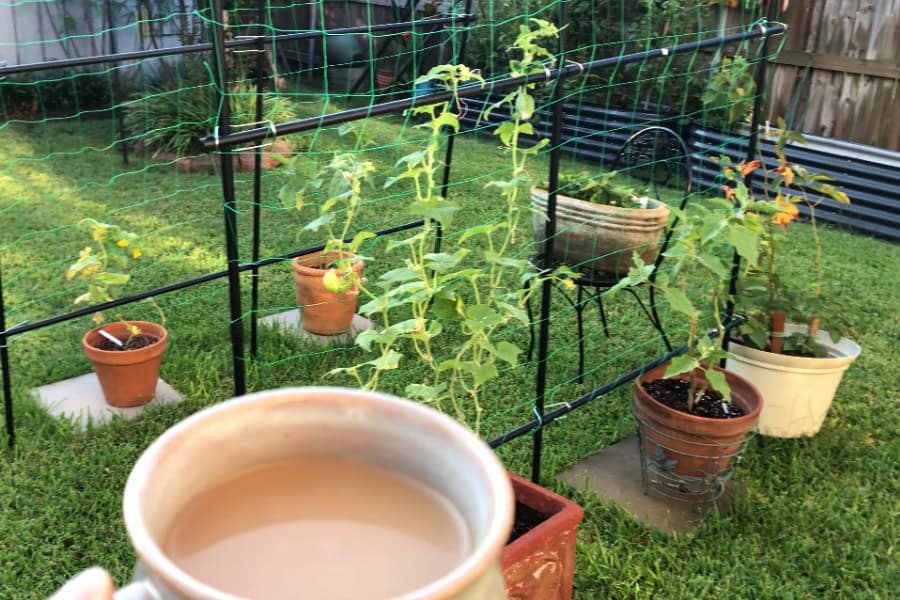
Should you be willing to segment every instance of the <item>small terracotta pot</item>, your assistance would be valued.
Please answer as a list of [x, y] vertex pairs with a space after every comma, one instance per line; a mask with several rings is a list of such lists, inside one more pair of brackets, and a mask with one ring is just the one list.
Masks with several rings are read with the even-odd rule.
[[[336, 294], [325, 289], [322, 281], [327, 269], [327, 265], [338, 257], [338, 252], [325, 254], [318, 252], [295, 258], [292, 262], [297, 302], [302, 314], [302, 326], [308, 332], [320, 335], [336, 335], [348, 332], [357, 306], [358, 290], [354, 287], [346, 292]], [[358, 277], [363, 267], [363, 261], [359, 260], [353, 264], [353, 269]]]
[[573, 502], [515, 474], [510, 473], [516, 504], [526, 506], [546, 517], [541, 523], [505, 547], [501, 555], [501, 562], [509, 600], [570, 600], [572, 596], [576, 551], [576, 541], [577, 529], [583, 517], [583, 509]]
[[[271, 169], [279, 167], [281, 163], [274, 155], [286, 157], [293, 149], [293, 145], [287, 139], [277, 139], [269, 146], [263, 147], [261, 157], [261, 168], [265, 170]], [[237, 165], [237, 169], [242, 172], [250, 172], [255, 170], [255, 150], [248, 150], [238, 155]]]
[[375, 78], [377, 86], [381, 89], [387, 88], [393, 84], [395, 79], [394, 72], [391, 70], [380, 70], [376, 72]]
[[[677, 411], [659, 402], [645, 390], [644, 383], [663, 378], [668, 364], [664, 364], [648, 372], [637, 380], [633, 400], [635, 411], [641, 430], [646, 460], [660, 462], [664, 457], [666, 469], [685, 477], [705, 478], [724, 472], [740, 449], [746, 435], [757, 426], [762, 405], [762, 396], [755, 386], [743, 378], [727, 370], [715, 368], [724, 374], [731, 389], [732, 403], [745, 411], [743, 416], [730, 419], [716, 419], [697, 416]], [[689, 375], [685, 373], [674, 377], [686, 381]], [[696, 376], [705, 382], [702, 371], [697, 370]]]
[[82, 345], [86, 355], [92, 363], [107, 403], [115, 407], [133, 407], [145, 404], [154, 398], [162, 357], [167, 345], [167, 331], [162, 325], [142, 321], [128, 321], [129, 324], [137, 326], [142, 332], [158, 337], [157, 342], [139, 349], [122, 351], [108, 351], [99, 349], [94, 345], [104, 339], [98, 331], [102, 329], [121, 340], [125, 340], [128, 336], [125, 324], [121, 322], [110, 323], [87, 332], [82, 339]]

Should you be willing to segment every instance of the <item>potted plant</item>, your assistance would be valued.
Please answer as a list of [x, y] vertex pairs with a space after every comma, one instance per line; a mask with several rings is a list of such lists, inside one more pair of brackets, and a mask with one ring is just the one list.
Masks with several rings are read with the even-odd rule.
[[[815, 192], [819, 198], [829, 198], [840, 203], [850, 203], [845, 193], [835, 188], [829, 177], [811, 173], [801, 166], [789, 163], [784, 149], [789, 142], [806, 143], [801, 134], [784, 130], [784, 122], [780, 121], [774, 148], [778, 164], [770, 173], [761, 161], [753, 161], [752, 168], [764, 170], [760, 201], [770, 202], [782, 210], [772, 212], [764, 237], [761, 258], [739, 282], [738, 310], [747, 320], [735, 332], [727, 368], [753, 381], [765, 397], [765, 406], [760, 416], [759, 428], [761, 433], [778, 438], [816, 435], [822, 425], [844, 373], [861, 352], [859, 345], [841, 334], [845, 328], [841, 313], [832, 306], [823, 290], [822, 247], [816, 228], [815, 209], [820, 200], [810, 198], [809, 191]], [[816, 253], [815, 272], [806, 277], [786, 274], [778, 258], [787, 248], [789, 223], [799, 215], [799, 206], [804, 206], [810, 216]], [[751, 195], [742, 182], [734, 181], [738, 193]], [[734, 172], [726, 169], [726, 176], [734, 180]], [[828, 331], [822, 329], [821, 323], [827, 324]]]
[[[197, 141], [215, 127], [216, 111], [212, 92], [205, 69], [200, 62], [188, 60], [184, 65], [163, 69], [158, 83], [150, 85], [153, 101], [145, 101], [143, 92], [128, 109], [125, 115], [125, 123], [128, 130], [135, 134], [140, 133], [139, 150], [143, 150], [157, 160], [174, 162], [184, 173], [211, 173], [215, 171], [213, 159], [202, 150]], [[236, 85], [229, 94], [232, 122], [236, 125], [255, 121], [255, 87], [245, 83]], [[286, 97], [266, 93], [263, 98], [263, 119], [278, 123], [293, 119], [296, 115], [292, 102]], [[289, 139], [283, 138], [263, 147], [262, 168], [274, 168], [282, 164], [277, 158], [292, 151], [293, 145]], [[254, 169], [254, 155], [252, 151], [239, 154], [235, 163], [237, 169], [247, 171]]]
[[375, 81], [378, 89], [385, 90], [391, 87], [395, 82], [397, 75], [397, 70], [403, 55], [407, 50], [407, 43], [411, 38], [411, 32], [406, 31], [396, 34], [390, 34], [386, 39], [384, 43], [385, 47], [377, 64], [377, 69], [375, 75]]
[[[98, 326], [85, 334], [81, 340], [84, 352], [92, 363], [107, 403], [115, 407], [130, 407], [141, 406], [154, 398], [162, 358], [167, 342], [167, 332], [164, 326], [165, 318], [160, 309], [162, 324], [121, 320], [101, 326], [105, 317], [99, 312], [94, 315], [94, 321]], [[130, 262], [141, 256], [141, 250], [137, 246], [138, 236], [117, 226], [98, 222], [93, 219], [83, 219], [78, 226], [91, 234], [91, 243], [82, 250], [77, 261], [69, 267], [65, 277], [85, 283], [87, 291], [74, 300], [76, 304], [85, 303], [98, 304], [112, 300], [112, 290], [129, 283], [130, 275], [113, 271], [116, 267], [126, 268]]]
[[[319, 216], [304, 227], [305, 232], [326, 229], [327, 241], [322, 250], [296, 257], [292, 262], [297, 302], [302, 316], [301, 326], [308, 332], [319, 335], [339, 335], [349, 331], [358, 303], [358, 285], [364, 261], [357, 253], [363, 242], [375, 235], [368, 232], [359, 233], [351, 241], [347, 242], [351, 226], [360, 206], [362, 186], [375, 170], [372, 161], [358, 161], [353, 153], [340, 153], [320, 167], [299, 157], [288, 164], [289, 178], [281, 190], [280, 196], [284, 204], [301, 211], [315, 196], [325, 197], [319, 205]], [[335, 209], [340, 203], [345, 210], [341, 232], [336, 231]]]
[[[520, 146], [520, 136], [534, 134], [530, 119], [536, 106], [528, 86], [521, 86], [496, 104], [509, 107], [512, 117], [495, 131], [513, 161], [508, 179], [489, 183], [503, 201], [505, 219], [471, 227], [444, 241], [444, 249], [432, 252], [437, 227], [449, 228], [459, 204], [439, 193], [440, 148], [445, 130], [459, 131], [459, 116], [452, 110], [460, 105], [453, 101], [411, 109], [426, 119], [417, 126], [427, 132], [427, 145], [399, 159], [400, 172], [386, 181], [387, 187], [408, 184], [414, 195], [408, 212], [424, 218], [423, 226], [406, 239], [390, 241], [387, 250], [403, 252], [403, 265], [385, 272], [375, 283], [358, 278], [351, 284], [342, 279], [343, 270], [334, 277], [348, 285], [355, 285], [366, 302], [359, 310], [379, 325], [356, 336], [356, 345], [376, 355], [371, 360], [331, 371], [353, 377], [361, 388], [378, 389], [384, 375], [412, 359], [425, 369], [419, 382], [406, 386], [404, 394], [448, 413], [478, 432], [481, 426], [484, 385], [499, 377], [501, 365], [517, 366], [520, 349], [501, 335], [514, 323], [529, 324], [525, 308], [529, 290], [506, 282], [573, 275], [565, 270], [541, 275], [524, 259], [514, 257], [520, 210], [520, 187], [528, 182], [527, 163], [546, 143], [546, 139], [531, 147]], [[501, 558], [509, 592], [513, 598], [571, 598], [576, 530], [584, 512], [575, 503], [511, 474], [521, 526]], [[533, 28], [523, 28], [513, 49], [520, 57], [510, 62], [513, 76], [544, 71], [539, 61], [553, 57], [537, 43], [543, 38], [557, 36], [555, 25], [532, 18]], [[464, 65], [441, 65], [418, 79], [416, 85], [433, 84], [455, 92], [460, 84], [484, 81]], [[359, 202], [345, 193], [340, 202]], [[354, 211], [344, 211], [345, 218], [353, 218]], [[345, 223], [344, 234], [352, 229]]]
[[[731, 269], [720, 258], [738, 252], [745, 266], [756, 263], [767, 216], [754, 212], [760, 208], [739, 190], [729, 198], [717, 198], [695, 203], [690, 210], [680, 212], [666, 257], [675, 263], [670, 272], [659, 273], [653, 283], [672, 312], [687, 320], [688, 336], [686, 353], [642, 375], [636, 382], [633, 401], [645, 464], [651, 471], [670, 475], [692, 493], [699, 494], [716, 489], [727, 474], [746, 437], [756, 426], [763, 403], [762, 396], [752, 383], [736, 374], [717, 367], [716, 363], [729, 355], [722, 349], [727, 329], [724, 323]], [[612, 290], [647, 282], [654, 268], [635, 256], [635, 266]], [[710, 327], [713, 331], [712, 336], [706, 334]]]
[[[558, 235], [555, 242], [556, 258], [580, 269], [625, 275], [634, 264], [632, 257], [635, 251], [646, 264], [655, 261], [660, 238], [669, 218], [670, 210], [665, 204], [641, 194], [633, 187], [626, 184], [616, 172], [610, 172], [595, 178], [584, 172], [578, 173], [564, 172], [560, 175], [556, 211]], [[535, 242], [544, 247], [548, 189], [532, 187], [531, 198], [533, 213], [533, 231]]]

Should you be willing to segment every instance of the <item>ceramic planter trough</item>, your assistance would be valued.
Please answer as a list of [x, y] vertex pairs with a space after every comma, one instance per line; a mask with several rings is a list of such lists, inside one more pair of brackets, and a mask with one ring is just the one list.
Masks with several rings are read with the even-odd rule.
[[[637, 252], [647, 265], [655, 261], [661, 236], [669, 218], [670, 211], [666, 204], [647, 198], [647, 208], [624, 208], [590, 202], [557, 194], [557, 235], [554, 245], [555, 258], [570, 266], [581, 269], [625, 275], [634, 264], [633, 253]], [[542, 249], [545, 238], [545, 217], [547, 210], [547, 190], [532, 188], [533, 228], [534, 240]]]
[[517, 523], [521, 517], [520, 511], [527, 512], [540, 520], [539, 524], [508, 544], [502, 552], [501, 562], [509, 600], [568, 600], [572, 598], [577, 529], [583, 517], [583, 509], [573, 502], [514, 474], [510, 475], [517, 507]]
[[[357, 307], [358, 291], [355, 287], [343, 293], [333, 293], [324, 288], [323, 279], [328, 265], [337, 257], [337, 253], [326, 254], [316, 252], [295, 258], [292, 263], [297, 302], [302, 314], [302, 326], [308, 332], [319, 335], [336, 335], [345, 333], [349, 330]], [[358, 276], [365, 264], [360, 260], [353, 264], [353, 268]]]
[[[829, 356], [822, 358], [789, 356], [755, 349], [732, 342], [728, 349], [734, 356], [727, 361], [727, 369], [753, 382], [760, 391], [765, 402], [759, 421], [760, 434], [775, 437], [789, 438], [815, 435], [820, 430], [845, 371], [861, 353], [860, 345], [844, 337], [835, 344], [827, 333], [819, 330], [815, 340], [827, 350]], [[788, 324], [784, 330], [788, 334], [807, 331], [803, 326]]]
[[[664, 364], [648, 372], [638, 379], [634, 389], [633, 405], [638, 424], [644, 469], [675, 476], [679, 480], [700, 482], [699, 490], [703, 491], [707, 483], [712, 483], [727, 475], [747, 436], [757, 425], [763, 401], [760, 392], [749, 382], [736, 374], [721, 369], [731, 389], [732, 403], [744, 410], [744, 416], [728, 419], [705, 418], [677, 411], [659, 402], [645, 390], [644, 384], [657, 379], [662, 379], [668, 364]], [[681, 374], [675, 378], [686, 380], [689, 375]], [[702, 371], [695, 375], [702, 378]]]
[[144, 333], [158, 337], [156, 342], [139, 349], [120, 351], [101, 350], [95, 346], [104, 339], [99, 332], [101, 329], [123, 341], [129, 337], [124, 322], [113, 322], [91, 330], [83, 336], [82, 345], [86, 356], [91, 360], [106, 400], [111, 406], [124, 408], [140, 406], [154, 399], [163, 354], [167, 345], [167, 331], [163, 326], [143, 321], [129, 321], [128, 324], [135, 325]]

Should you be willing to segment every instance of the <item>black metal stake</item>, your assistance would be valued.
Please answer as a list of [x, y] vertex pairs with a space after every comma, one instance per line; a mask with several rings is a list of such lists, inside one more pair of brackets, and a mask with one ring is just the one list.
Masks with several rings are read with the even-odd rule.
[[[552, 282], [546, 278], [542, 283], [539, 336], [537, 359], [536, 393], [534, 409], [536, 418], [539, 424], [533, 434], [532, 457], [532, 482], [540, 483], [543, 436], [543, 425], [547, 379], [547, 364], [549, 351], [550, 319], [552, 295]], [[549, 268], [553, 263], [556, 228], [556, 209], [562, 141], [563, 93], [563, 79], [557, 79], [554, 87], [549, 175], [548, 179], [547, 220], [545, 224], [544, 259], [544, 266]], [[560, 30], [558, 42], [559, 72], [563, 70], [565, 45], [565, 27], [568, 3], [564, 0], [559, 6], [559, 26]]]
[[[117, 103], [121, 95], [120, 77], [118, 68], [114, 68], [112, 72], [112, 101], [114, 117], [118, 127], [123, 162], [124, 166], [129, 164], [128, 151], [128, 143], [125, 141], [127, 137], [125, 129], [124, 114], [122, 110], [117, 108]], [[111, 0], [105, 0], [105, 6], [107, 18], [107, 24], [110, 48], [110, 52], [114, 55], [118, 52], [117, 48], [116, 31], [114, 26], [112, 13]]]
[[[746, 158], [748, 162], [755, 159], [758, 151], [759, 143], [759, 128], [760, 124], [763, 98], [765, 91], [767, 75], [769, 36], [765, 35], [762, 39], [758, 55], [762, 56], [756, 67], [755, 77], [756, 95], [754, 99], [750, 133]], [[730, 275], [728, 299], [726, 305], [726, 321], [731, 321], [734, 315], [736, 294], [741, 265], [741, 256], [735, 251], [733, 256], [732, 269]], [[748, 189], [752, 190], [754, 174], [752, 171], [745, 176], [744, 182]], [[770, 1], [768, 7], [769, 20], [773, 19], [777, 8], [776, 2]], [[730, 336], [726, 335], [723, 339], [722, 348], [727, 352], [730, 342]], [[724, 368], [727, 359], [722, 359], [719, 366]]]
[[[246, 393], [244, 348], [237, 224], [235, 201], [233, 158], [229, 152], [220, 154], [223, 197], [223, 204], [230, 310], [230, 329], [235, 396], [240, 396]], [[227, 91], [228, 81], [225, 40], [225, 31], [222, 0], [213, 0], [215, 51], [215, 76], [220, 105], [218, 128], [221, 135], [229, 134], [230, 111], [229, 99]]]
[[[449, 135], [445, 152], [445, 157], [442, 181], [440, 188], [441, 197], [445, 199], [448, 197], [451, 168], [454, 147], [454, 143], [457, 133], [454, 131]], [[457, 62], [464, 65], [468, 33], [468, 28], [463, 31]], [[434, 251], [438, 254], [441, 250], [443, 235], [443, 230], [440, 222], [437, 222]], [[470, 14], [471, 10], [472, 0], [466, 0], [465, 13]]]
[[[254, 264], [258, 262], [260, 250], [261, 200], [262, 154], [264, 148], [261, 144], [255, 149], [254, 157], [253, 202], [252, 227], [252, 260]], [[259, 266], [254, 266], [251, 271], [250, 346], [250, 353], [251, 361], [255, 361], [257, 357], [258, 341], [258, 320], [257, 315], [259, 291]], [[265, 54], [264, 35], [259, 35], [257, 39], [255, 118], [256, 124], [262, 124], [264, 102], [262, 73], [266, 63]], [[265, 31], [264, 25], [266, 20], [265, 0], [257, 0], [257, 25], [261, 32]]]
[[5, 305], [3, 296], [2, 275], [2, 269], [0, 269], [0, 371], [2, 371], [2, 385], [4, 400], [4, 409], [5, 427], [7, 434], [7, 441], [10, 448], [14, 447], [15, 441], [15, 432], [13, 408], [13, 402], [11, 388], [11, 372], [9, 363], [8, 348], [8, 343], [9, 337], [3, 333], [6, 329], [5, 320]]

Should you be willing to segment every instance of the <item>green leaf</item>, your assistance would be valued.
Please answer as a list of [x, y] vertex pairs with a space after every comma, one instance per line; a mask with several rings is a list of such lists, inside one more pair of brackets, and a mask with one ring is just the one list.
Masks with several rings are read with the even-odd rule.
[[459, 209], [458, 205], [442, 200], [427, 200], [415, 202], [410, 206], [410, 213], [432, 219], [446, 226], [451, 225], [453, 216]]
[[483, 254], [486, 263], [491, 264], [496, 264], [505, 267], [511, 268], [521, 272], [529, 268], [529, 262], [525, 259], [518, 259], [501, 255], [486, 249]]
[[524, 325], [529, 325], [530, 323], [527, 313], [523, 308], [515, 305], [503, 302], [498, 302], [497, 304], [499, 308], [503, 310], [504, 312]]
[[476, 368], [473, 373], [474, 382], [476, 386], [482, 385], [486, 382], [499, 376], [494, 360], [489, 360]]
[[499, 136], [504, 146], [509, 146], [513, 135], [515, 131], [515, 124], [511, 121], [505, 121], [496, 129], [494, 133]]
[[86, 278], [98, 270], [103, 266], [102, 262], [95, 256], [91, 252], [90, 247], [86, 247], [81, 253], [79, 260], [70, 266], [66, 275], [66, 279], [72, 279], [76, 277]]
[[669, 378], [682, 373], [689, 373], [700, 366], [697, 360], [687, 355], [681, 355], [672, 359], [664, 374], [664, 378]]
[[318, 231], [322, 227], [333, 222], [334, 218], [333, 213], [327, 213], [320, 216], [304, 226], [303, 231]]
[[130, 279], [130, 275], [126, 274], [104, 272], [96, 274], [96, 280], [106, 285], [125, 285]]
[[515, 110], [520, 116], [522, 120], [526, 120], [530, 119], [534, 112], [535, 108], [535, 102], [533, 97], [529, 94], [520, 92], [516, 97]]
[[365, 364], [370, 364], [378, 370], [393, 370], [398, 368], [399, 362], [403, 355], [390, 348], [386, 354]]
[[714, 369], [710, 368], [705, 370], [706, 379], [712, 388], [722, 394], [723, 398], [726, 402], [731, 402], [731, 391], [724, 373]]
[[467, 248], [462, 248], [451, 254], [449, 253], [428, 253], [423, 256], [426, 268], [432, 269], [438, 272], [444, 272], [455, 267], [471, 252]]
[[433, 122], [435, 126], [447, 126], [452, 128], [454, 132], [458, 132], [460, 126], [458, 118], [456, 115], [449, 111], [445, 110]]
[[739, 224], [732, 224], [728, 229], [728, 242], [733, 245], [738, 254], [752, 265], [757, 263], [759, 248], [759, 237], [754, 232]]
[[521, 352], [520, 348], [509, 342], [501, 341], [492, 349], [494, 355], [508, 363], [513, 367], [517, 366], [518, 362], [518, 356]]
[[459, 243], [463, 243], [470, 238], [477, 235], [489, 235], [498, 229], [507, 225], [506, 223], [487, 223], [467, 228], [462, 233], [459, 238]]
[[666, 301], [672, 309], [686, 316], [691, 319], [696, 318], [698, 314], [697, 310], [682, 290], [678, 288], [668, 287], [663, 290]]
[[457, 297], [453, 294], [448, 292], [439, 292], [433, 299], [431, 308], [434, 314], [441, 318], [448, 319], [457, 319], [462, 318], [463, 303], [461, 299]]
[[673, 377], [682, 373], [689, 373], [701, 365], [696, 359], [692, 358], [686, 354], [673, 358], [662, 377]]
[[503, 318], [500, 314], [488, 305], [481, 304], [477, 304], [468, 308], [466, 315], [467, 319], [466, 324], [473, 330], [479, 330], [494, 326], [502, 322]]
[[369, 239], [372, 239], [377, 237], [375, 233], [368, 231], [361, 231], [356, 234], [353, 238], [349, 246], [349, 252], [356, 253], [364, 242]]
[[442, 382], [434, 386], [421, 384], [409, 384], [405, 389], [406, 397], [413, 399], [417, 399], [428, 402], [438, 398], [447, 388], [447, 384]]
[[410, 268], [402, 267], [385, 272], [378, 280], [389, 284], [407, 282], [421, 279], [419, 273]]
[[724, 264], [714, 255], [707, 253], [699, 253], [696, 258], [699, 262], [715, 275], [720, 278], [724, 278], [728, 276], [728, 271]]

